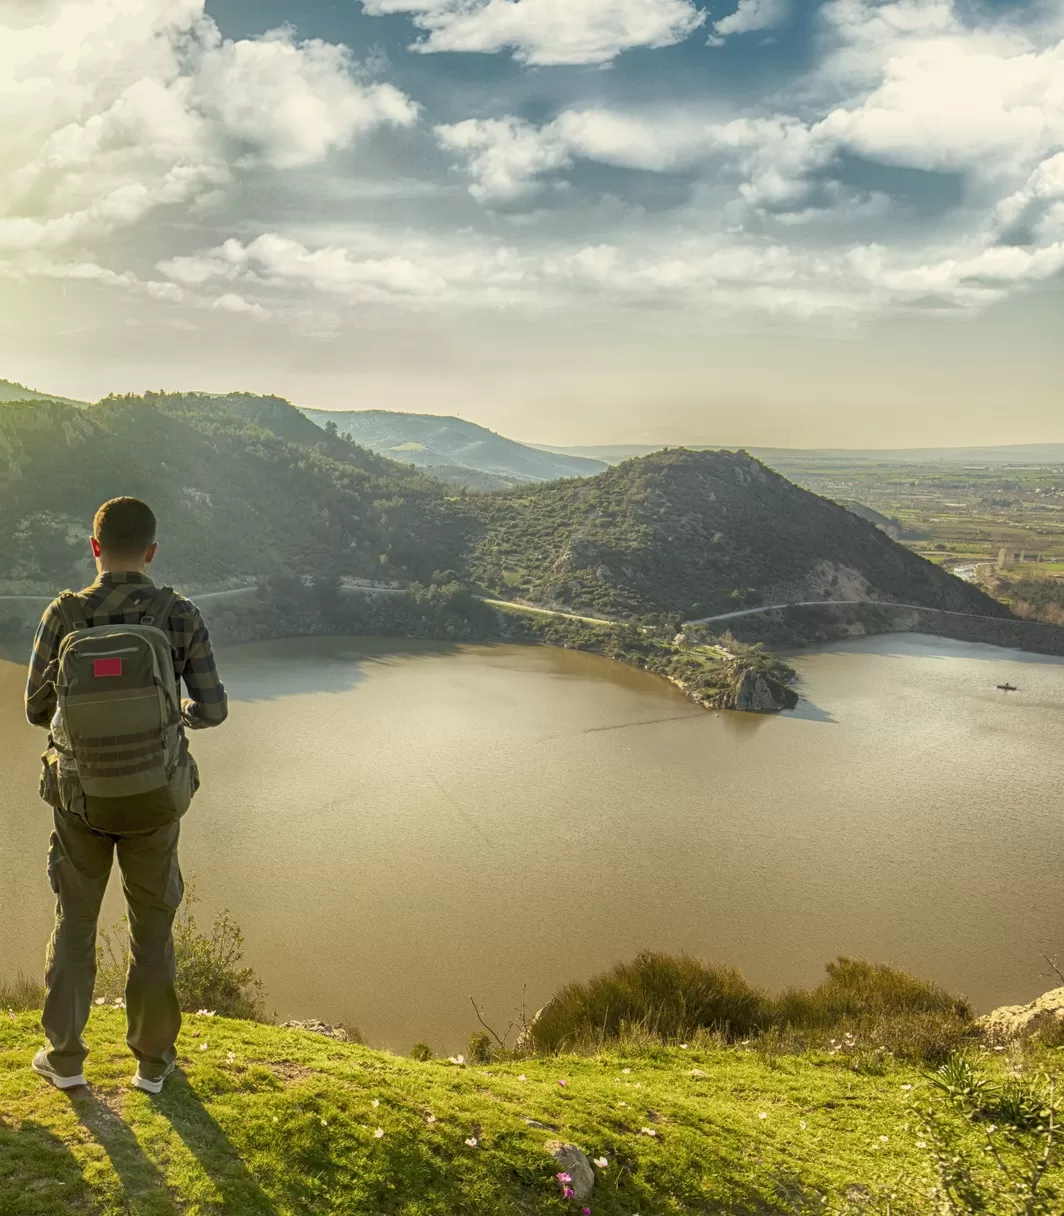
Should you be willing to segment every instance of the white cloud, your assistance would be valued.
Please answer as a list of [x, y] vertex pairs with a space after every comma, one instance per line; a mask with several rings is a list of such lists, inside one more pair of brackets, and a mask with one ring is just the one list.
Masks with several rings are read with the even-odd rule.
[[406, 12], [429, 35], [412, 48], [422, 52], [469, 52], [492, 53], [512, 49], [515, 58], [530, 65], [605, 64], [624, 51], [638, 47], [658, 48], [678, 43], [694, 32], [706, 18], [691, 0], [363, 0], [364, 11], [371, 16]]
[[347, 50], [318, 41], [300, 43], [286, 30], [243, 41], [224, 40], [198, 0], [48, 0], [32, 6], [13, 0], [0, 0], [0, 223], [0, 250], [65, 249], [138, 224], [156, 207], [192, 204], [232, 182], [234, 167], [254, 162], [279, 169], [318, 162], [374, 127], [411, 124], [416, 108], [392, 86], [359, 81]]
[[204, 52], [198, 64], [193, 92], [193, 103], [215, 120], [222, 131], [251, 148], [254, 155], [277, 169], [317, 163], [336, 148], [348, 146], [359, 134], [383, 125], [408, 126], [416, 119], [416, 107], [391, 84], [361, 85], [352, 76], [350, 54], [346, 48], [316, 40], [296, 44], [289, 31], [274, 31], [256, 40], [218, 42]]
[[718, 38], [770, 29], [782, 24], [789, 16], [789, 0], [739, 0], [736, 11], [715, 22], [713, 28]]
[[467, 240], [452, 246], [439, 238], [364, 234], [361, 251], [339, 245], [310, 247], [299, 241], [273, 233], [264, 233], [246, 244], [234, 239], [196, 255], [175, 258], [159, 263], [159, 271], [177, 283], [203, 290], [217, 283], [226, 288], [239, 284], [244, 295], [256, 292], [284, 302], [307, 290], [341, 298], [350, 304], [384, 303], [408, 307], [434, 306], [447, 301], [463, 304], [517, 302], [521, 297], [525, 269], [519, 254], [503, 245]]

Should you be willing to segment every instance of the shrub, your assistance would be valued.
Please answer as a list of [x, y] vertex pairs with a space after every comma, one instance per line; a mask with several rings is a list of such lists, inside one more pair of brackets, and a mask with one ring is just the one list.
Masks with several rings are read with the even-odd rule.
[[483, 1031], [476, 1031], [471, 1034], [467, 1047], [466, 1056], [469, 1063], [478, 1064], [484, 1064], [491, 1061], [493, 1054], [493, 1046], [491, 1037]]
[[590, 1050], [636, 1032], [663, 1040], [687, 1038], [700, 1030], [715, 1030], [730, 1038], [752, 1033], [766, 1021], [767, 997], [749, 985], [736, 967], [707, 965], [691, 957], [645, 952], [629, 963], [622, 963], [584, 983], [569, 984], [555, 995], [529, 1028], [529, 1044], [538, 1051]]
[[417, 1061], [424, 1062], [431, 1061], [434, 1057], [434, 1053], [432, 1048], [428, 1045], [419, 1041], [412, 1046], [410, 1053], [410, 1058]]
[[[227, 1017], [262, 1020], [261, 984], [251, 968], [241, 967], [243, 934], [226, 909], [217, 914], [209, 934], [200, 931], [191, 909], [197, 901], [193, 885], [188, 885], [182, 907], [174, 923], [174, 944], [177, 967], [176, 988], [181, 1010], [189, 1012], [207, 1009]], [[102, 943], [98, 948], [96, 995], [108, 999], [120, 998], [123, 994], [128, 963], [128, 922], [123, 921], [110, 932], [101, 932]]]
[[42, 1009], [45, 993], [43, 984], [19, 972], [12, 981], [0, 981], [0, 1008], [6, 1011], [17, 1012]]
[[970, 1021], [971, 1011], [967, 1002], [950, 994], [933, 983], [921, 980], [895, 967], [841, 956], [826, 967], [828, 979], [814, 989], [789, 989], [773, 1002], [773, 1019], [780, 1025], [809, 1028], [832, 1028], [847, 1020], [891, 1015], [922, 1014], [949, 1015], [963, 1022]]

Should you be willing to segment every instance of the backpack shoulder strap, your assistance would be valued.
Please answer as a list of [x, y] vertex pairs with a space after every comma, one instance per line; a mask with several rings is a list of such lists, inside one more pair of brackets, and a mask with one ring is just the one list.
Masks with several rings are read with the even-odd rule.
[[81, 598], [78, 594], [67, 589], [55, 600], [55, 606], [59, 614], [66, 633], [72, 633], [86, 628], [84, 608]]
[[176, 599], [176, 593], [172, 587], [164, 587], [159, 589], [148, 605], [141, 619], [141, 624], [158, 628], [164, 631], [171, 611]]

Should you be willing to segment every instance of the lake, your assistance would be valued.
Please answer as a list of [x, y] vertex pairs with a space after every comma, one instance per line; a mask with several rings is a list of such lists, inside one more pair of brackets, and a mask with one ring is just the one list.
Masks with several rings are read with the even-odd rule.
[[[503, 1027], [526, 993], [532, 1011], [557, 987], [652, 947], [738, 964], [750, 979], [771, 988], [817, 982], [825, 962], [843, 952], [894, 962], [968, 995], [979, 1009], [1028, 1000], [1051, 986], [1041, 951], [1064, 953], [1064, 660], [908, 634], [836, 643], [798, 656], [803, 704], [794, 714], [766, 717], [701, 711], [664, 680], [599, 658], [552, 648], [463, 646], [343, 639], [301, 639], [223, 648], [218, 660], [232, 697], [231, 719], [221, 730], [192, 736], [205, 784], [185, 822], [182, 862], [197, 887], [201, 920], [227, 906], [246, 933], [247, 960], [263, 978], [270, 1012], [358, 1024], [369, 1043], [405, 1052], [418, 1039], [454, 1051], [475, 1027], [470, 995]], [[50, 813], [36, 797], [37, 759], [45, 738], [21, 719], [22, 666], [0, 661], [0, 973], [39, 970], [53, 910], [44, 870]], [[104, 920], [122, 915], [114, 877]], [[1008, 679], [1019, 692], [996, 691]]]

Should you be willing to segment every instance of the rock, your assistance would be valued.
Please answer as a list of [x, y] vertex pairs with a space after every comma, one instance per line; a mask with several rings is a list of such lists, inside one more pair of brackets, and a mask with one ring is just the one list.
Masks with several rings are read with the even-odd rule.
[[979, 1019], [977, 1023], [989, 1039], [1000, 1041], [1025, 1040], [1048, 1031], [1064, 1031], [1064, 986], [1046, 993], [1027, 1005], [1004, 1006], [997, 1009]]
[[305, 1021], [287, 1021], [281, 1024], [281, 1028], [296, 1029], [318, 1034], [338, 1041], [349, 1042], [348, 1032], [342, 1027], [336, 1027], [330, 1026], [316, 1019], [312, 1019]]
[[591, 1193], [595, 1184], [594, 1171], [586, 1154], [574, 1145], [555, 1140], [547, 1142], [546, 1149], [559, 1165], [559, 1172], [568, 1172], [572, 1180], [569, 1185], [573, 1188], [575, 1199], [579, 1201], [588, 1197]]
[[794, 708], [798, 701], [797, 694], [785, 685], [763, 674], [748, 670], [744, 673], [735, 697], [735, 708], [747, 712], [773, 712], [786, 708]]

